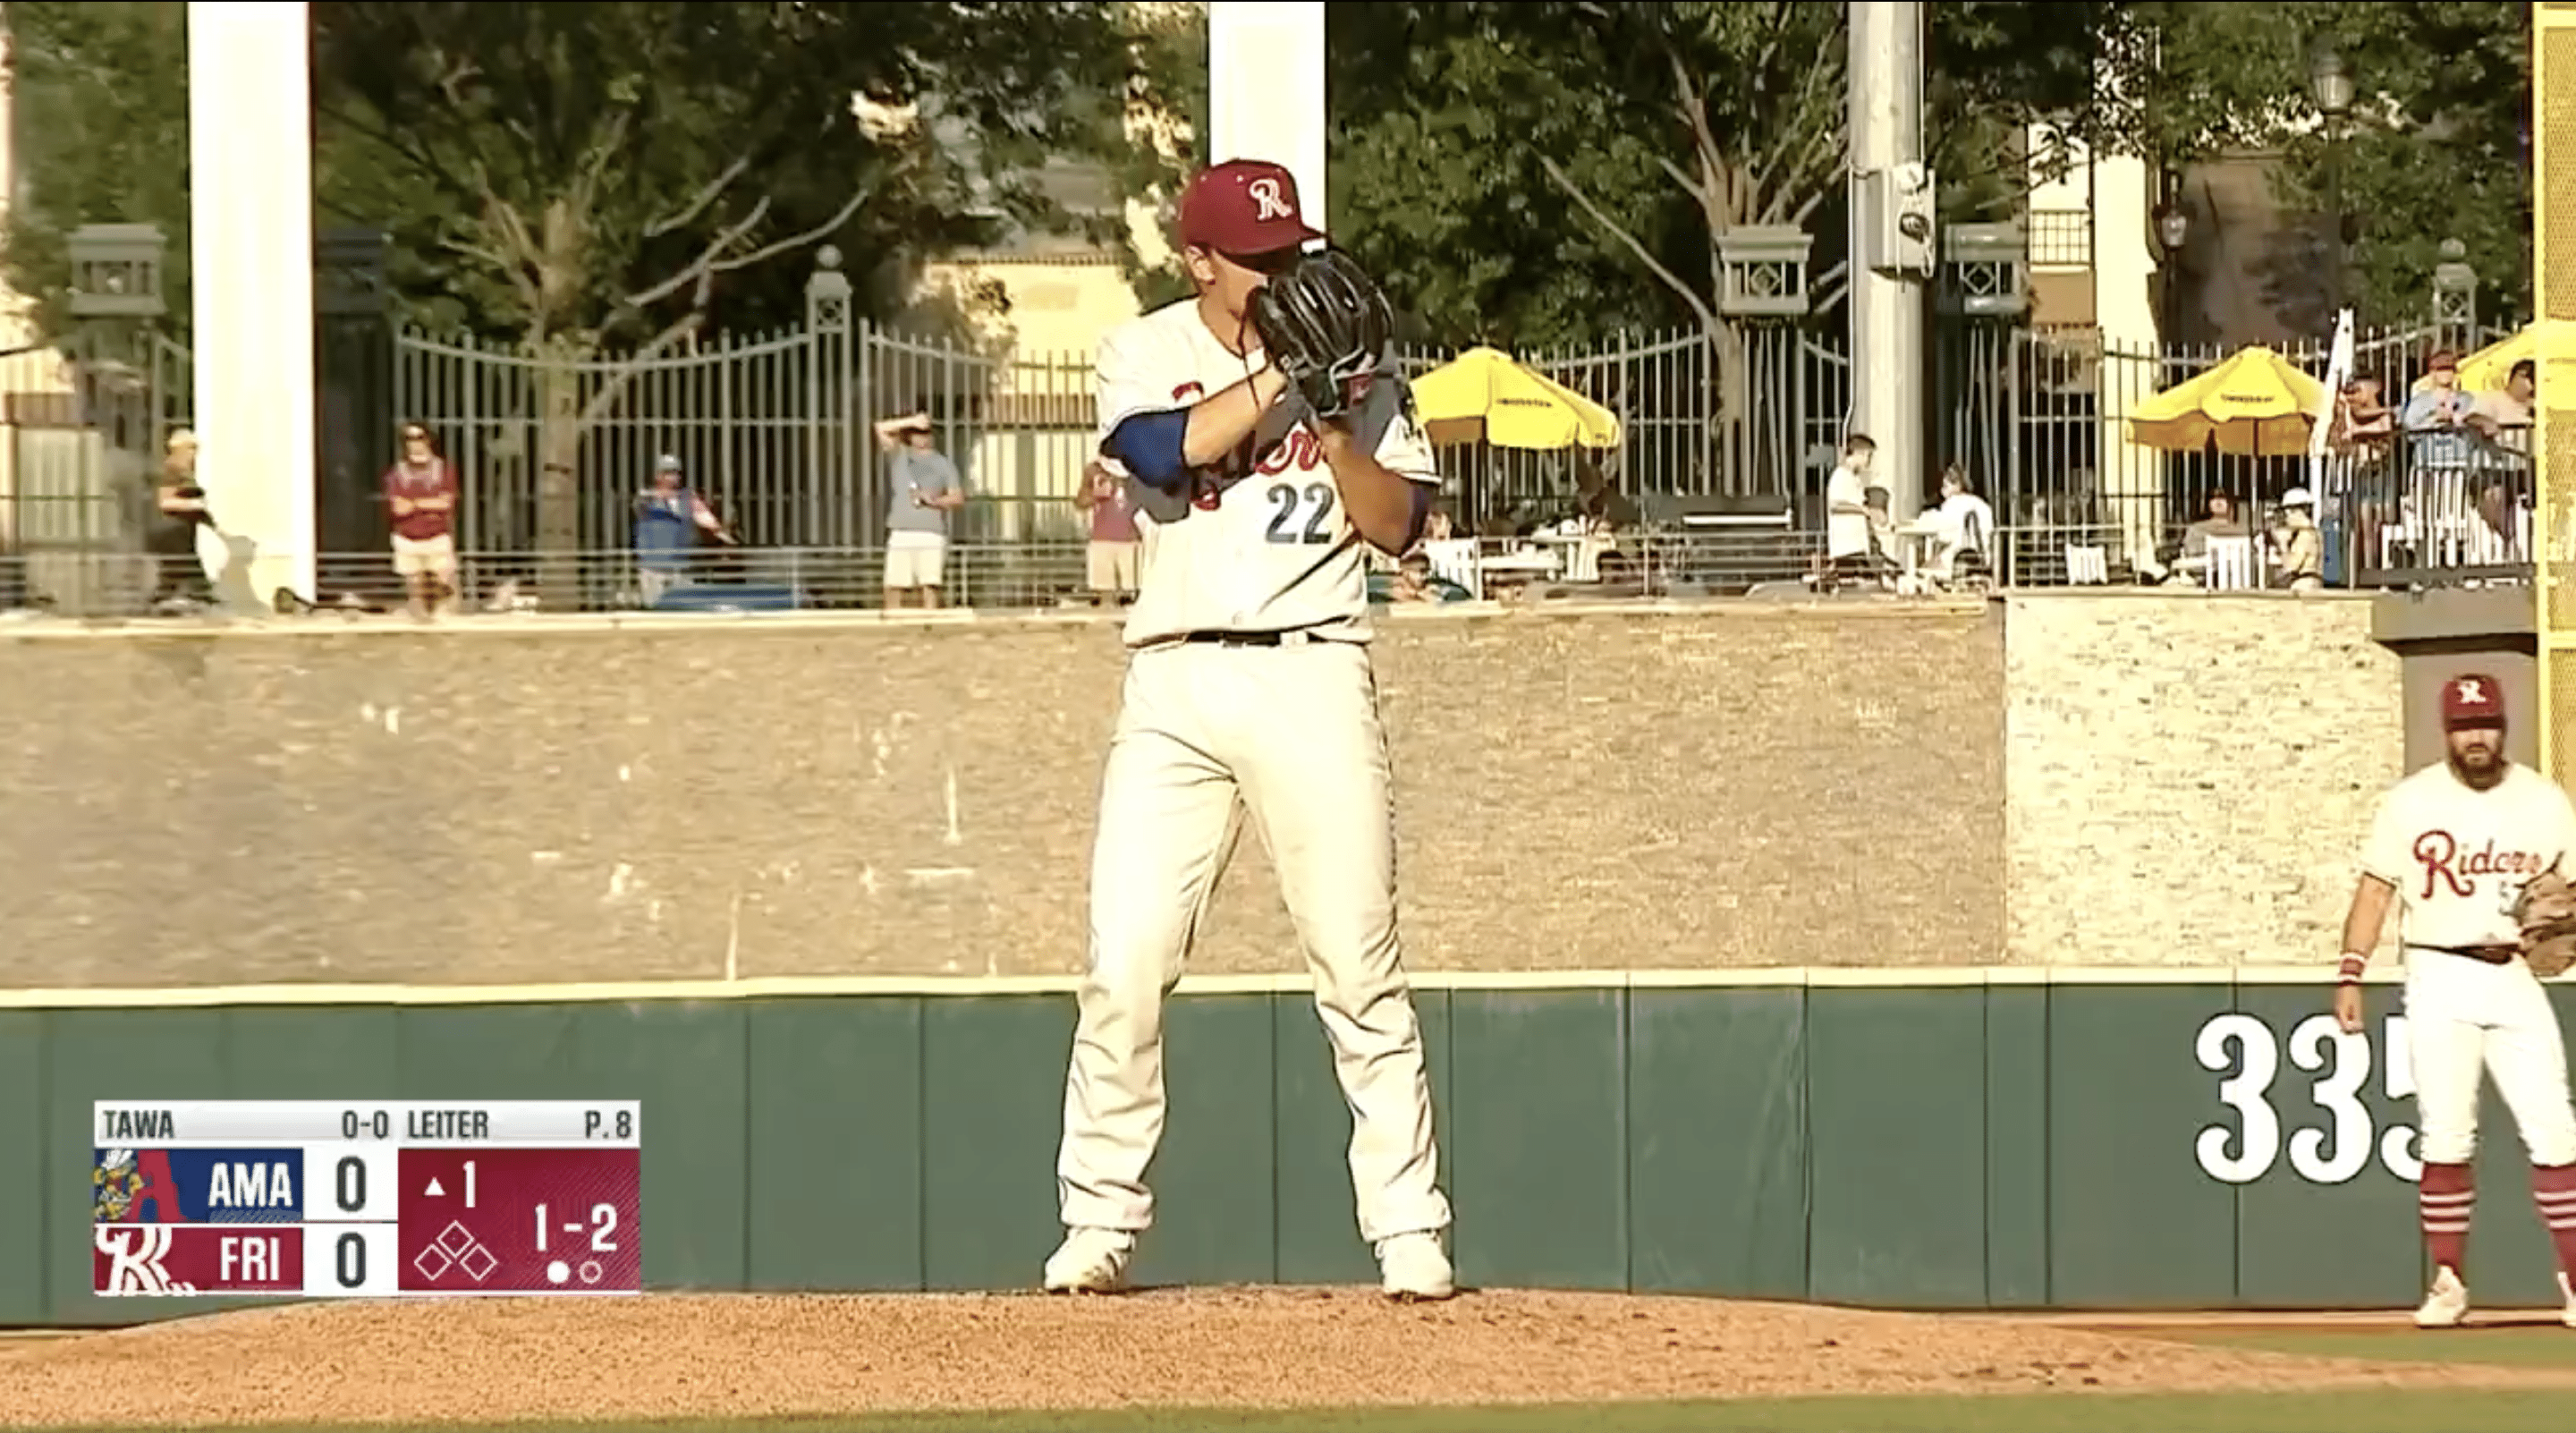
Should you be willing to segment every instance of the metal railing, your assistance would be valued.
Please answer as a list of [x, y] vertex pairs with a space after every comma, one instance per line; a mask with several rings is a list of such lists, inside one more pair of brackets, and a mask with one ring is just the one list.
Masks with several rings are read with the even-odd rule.
[[2407, 435], [2332, 455], [2326, 465], [2336, 546], [2345, 554], [2355, 586], [2398, 588], [2529, 582], [2533, 571], [2535, 487], [2528, 426], [2485, 435], [2476, 433]]
[[[2250, 528], [2294, 486], [2315, 489], [2333, 585], [2379, 587], [2487, 580], [2504, 575], [2471, 520], [2503, 498], [2518, 503], [2528, 491], [2527, 465], [2505, 445], [2429, 446], [2399, 435], [2362, 461], [2339, 457], [2313, 469], [2304, 443], [2279, 454], [2171, 453], [2136, 442], [2127, 422], [2147, 400], [2208, 370], [2237, 351], [2227, 346], [2129, 347], [2106, 342], [2098, 329], [1989, 331], [1956, 343], [1951, 351], [1971, 372], [1945, 383], [1944, 459], [1958, 462], [2009, 529], [2098, 528], [2115, 564], [2149, 570], [2166, 561], [2188, 527], [2207, 516], [2212, 494], [2228, 494]], [[2355, 343], [2355, 373], [2380, 381], [2391, 407], [2402, 408], [2431, 348], [2469, 351], [2510, 331], [2447, 330], [2427, 325], [2363, 332]], [[2324, 341], [2281, 345], [2282, 357], [2322, 380], [2330, 357]]]
[[[975, 499], [951, 528], [963, 546], [996, 550], [1079, 538], [1081, 521], [1070, 501], [1092, 447], [1092, 355], [992, 352], [978, 340], [904, 334], [855, 317], [846, 278], [827, 265], [811, 277], [805, 323], [772, 334], [712, 336], [658, 352], [568, 354], [386, 327], [382, 384], [325, 397], [333, 454], [317, 481], [317, 543], [348, 551], [382, 543], [387, 521], [377, 485], [400, 419], [428, 424], [457, 471], [459, 541], [479, 553], [611, 551], [624, 543], [632, 499], [668, 454], [746, 543], [775, 550], [862, 551], [884, 539], [887, 466], [871, 428], [880, 417], [924, 410]], [[1439, 449], [1446, 507], [1461, 529], [1490, 537], [1548, 523], [1583, 505], [1624, 526], [1655, 525], [1659, 506], [1713, 497], [1787, 503], [1801, 526], [1820, 526], [1824, 489], [1851, 412], [1852, 376], [1836, 318], [1811, 316], [1633, 336], [1586, 350], [1521, 352], [1520, 360], [1621, 415], [1623, 440], [1608, 452], [1528, 453], [1464, 445]], [[2130, 440], [2125, 421], [2146, 399], [2227, 357], [2225, 348], [2125, 348], [2094, 330], [2035, 330], [1951, 315], [1935, 326], [1927, 476], [1956, 461], [2011, 531], [2103, 529], [2115, 562], [2151, 569], [2220, 490], [2253, 512], [2311, 478], [2303, 455], [2162, 454]], [[93, 335], [0, 372], [10, 405], [0, 443], [0, 550], [36, 559], [131, 548], [163, 435], [188, 416], [190, 360], [185, 348], [147, 330]], [[2483, 482], [2445, 487], [2407, 450], [2387, 473], [2362, 474], [2324, 494], [2336, 580], [2401, 585], [2474, 579], [2470, 518], [2494, 502]], [[2496, 333], [2428, 324], [2361, 335], [2358, 366], [2401, 396], [2430, 346], [2472, 349]], [[2321, 342], [2288, 345], [2285, 357], [2322, 375], [2327, 349]], [[1414, 350], [1401, 360], [1417, 376], [1453, 355]], [[65, 514], [85, 499], [115, 510], [112, 521]]]
[[[1783, 522], [1712, 532], [1654, 527], [1580, 538], [1551, 532], [1426, 543], [1421, 550], [1450, 598], [1766, 598], [1832, 591], [1924, 596], [2087, 586], [2177, 585], [2247, 593], [2288, 587], [2275, 555], [2282, 547], [2259, 527], [2244, 543], [2244, 561], [2232, 575], [2177, 566], [2180, 533], [2159, 558], [2123, 548], [2121, 528], [2077, 523], [2002, 529], [1974, 555], [1947, 564], [1923, 534], [1885, 533], [1861, 563], [1829, 564], [1824, 532]], [[454, 556], [442, 610], [459, 616], [655, 613], [732, 614], [847, 612], [885, 609], [888, 553], [883, 547], [704, 547], [676, 554], [600, 548], [538, 563], [522, 553], [463, 550]], [[274, 595], [251, 593], [196, 551], [89, 550], [0, 555], [0, 613], [16, 618], [100, 620], [221, 613]], [[1060, 539], [1017, 543], [955, 542], [944, 549], [939, 587], [943, 607], [1017, 611], [1097, 606], [1116, 597], [1091, 591], [1086, 542]], [[403, 613], [411, 595], [389, 552], [325, 554], [316, 560], [316, 601], [282, 601], [281, 611], [351, 615]], [[1382, 589], [1399, 564], [1373, 553], [1368, 565]]]

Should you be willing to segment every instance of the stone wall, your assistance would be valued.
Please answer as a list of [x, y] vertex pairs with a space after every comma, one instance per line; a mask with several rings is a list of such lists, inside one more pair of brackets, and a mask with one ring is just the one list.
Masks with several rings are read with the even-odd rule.
[[[579, 981], [814, 975], [1062, 974], [1080, 967], [1096, 784], [1122, 660], [1113, 627], [1099, 619], [950, 616], [905, 619], [650, 620], [75, 632], [30, 628], [0, 645], [0, 986]], [[1402, 613], [1384, 624], [1377, 661], [1396, 767], [1405, 942], [1421, 970], [1994, 963], [2005, 952], [2004, 618], [1995, 607], [1705, 605]], [[1265, 856], [1248, 837], [1209, 916], [1197, 969], [1291, 972], [1300, 964]], [[2073, 628], [2036, 652], [2042, 669], [2080, 657]]]
[[2331, 960], [2354, 877], [2354, 857], [2376, 797], [2404, 768], [2399, 659], [2370, 638], [2370, 599], [2105, 592], [2006, 598], [2008, 691], [2005, 773], [2010, 962], [2018, 964], [2200, 965]]

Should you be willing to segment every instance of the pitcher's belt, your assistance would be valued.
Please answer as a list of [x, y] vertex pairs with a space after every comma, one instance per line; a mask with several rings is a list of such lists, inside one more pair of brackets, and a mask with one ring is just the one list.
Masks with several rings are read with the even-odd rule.
[[2463, 957], [2492, 965], [2508, 964], [2520, 954], [2520, 947], [2512, 944], [2495, 944], [2460, 946], [2410, 944], [2405, 948]]
[[1244, 630], [1206, 629], [1190, 631], [1164, 640], [1170, 643], [1269, 648], [1348, 640], [1343, 637], [1327, 634], [1328, 630], [1310, 627], [1281, 630]]

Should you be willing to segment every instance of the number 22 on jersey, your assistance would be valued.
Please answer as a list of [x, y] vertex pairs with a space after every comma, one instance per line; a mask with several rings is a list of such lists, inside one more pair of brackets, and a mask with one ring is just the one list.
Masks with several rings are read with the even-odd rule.
[[1274, 544], [1325, 545], [1334, 540], [1331, 524], [1337, 501], [1337, 492], [1331, 483], [1318, 481], [1301, 487], [1284, 481], [1268, 487], [1264, 496], [1272, 511], [1265, 532], [1266, 541]]

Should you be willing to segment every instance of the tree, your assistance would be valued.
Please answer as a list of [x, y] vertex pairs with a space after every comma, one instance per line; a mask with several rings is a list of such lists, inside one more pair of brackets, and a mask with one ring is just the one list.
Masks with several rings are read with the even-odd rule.
[[576, 460], [581, 433], [620, 398], [616, 378], [585, 391], [579, 368], [613, 344], [633, 347], [626, 374], [723, 316], [732, 324], [774, 319], [787, 300], [773, 262], [830, 240], [876, 273], [978, 238], [1003, 221], [1054, 218], [1028, 178], [1087, 112], [1068, 97], [1124, 73], [1125, 55], [1098, 4], [1042, 3], [319, 4], [314, 7], [318, 127], [363, 160], [332, 177], [334, 206], [385, 223], [415, 266], [397, 280], [437, 291], [539, 357], [536, 544], [541, 553], [566, 554], [578, 540]]
[[[1191, 170], [1207, 160], [1202, 148], [1210, 111], [1207, 15], [1203, 4], [1124, 3], [1112, 6], [1112, 19], [1127, 57], [1128, 82], [1096, 91], [1081, 156], [1103, 168], [1120, 212], [1098, 227], [1091, 237], [1113, 249], [1140, 304], [1150, 310], [1189, 295], [1191, 287], [1177, 260], [1177, 198]], [[1141, 249], [1130, 225], [1140, 217], [1150, 223], [1161, 251]]]
[[[1342, 236], [1416, 301], [1424, 328], [1441, 339], [1508, 338], [1522, 343], [1581, 342], [1675, 318], [1720, 338], [1718, 238], [1731, 228], [1753, 225], [1809, 227], [1839, 199], [1845, 160], [1844, 5], [1827, 0], [1769, 0], [1765, 3], [1376, 5], [1332, 10], [1337, 199]], [[2091, 136], [2103, 116], [2091, 61], [2110, 6], [1955, 3], [1932, 6], [1929, 153], [1950, 194], [1994, 210], [2026, 190], [2021, 134], [2031, 120], [2055, 115], [2072, 137]]]
[[[2350, 254], [2351, 296], [2363, 312], [2385, 318], [2424, 313], [2441, 241], [2459, 238], [2481, 280], [2484, 313], [2528, 315], [2531, 311], [2532, 177], [2528, 144], [2532, 94], [2530, 6], [2498, 0], [2445, 0], [2405, 5], [2335, 3], [2315, 5], [2309, 40], [2331, 40], [2345, 56], [2359, 95], [2339, 158], [2343, 204], [2359, 232]], [[2329, 165], [2338, 162], [2321, 128], [2284, 122], [2274, 132], [2284, 162], [2275, 177], [2283, 199], [2321, 215]], [[2323, 222], [2274, 257], [2274, 296], [2293, 319], [2310, 318], [2317, 332], [2326, 326], [2313, 277], [2322, 269]], [[2307, 52], [2275, 48], [2266, 58], [2273, 70], [2290, 70], [2299, 94], [2306, 89]]]
[[70, 331], [68, 234], [87, 223], [150, 223], [160, 225], [167, 241], [162, 289], [175, 323], [184, 327], [191, 303], [188, 259], [189, 143], [184, 4], [102, 0], [97, 3], [39, 3], [6, 6], [19, 187], [0, 233], [0, 274], [30, 305], [29, 319], [39, 339]]
[[2338, 162], [2310, 95], [2312, 58], [2321, 43], [2332, 43], [2344, 56], [2359, 95], [2339, 155], [2344, 205], [2361, 233], [2351, 252], [2352, 298], [2362, 312], [2384, 318], [2423, 312], [2440, 241], [2458, 236], [2487, 288], [2487, 310], [2528, 312], [2531, 187], [2527, 141], [2531, 97], [2529, 7], [2512, 0], [2454, 0], [2402, 5], [2321, 0], [2282, 9], [2192, 0], [2152, 0], [2104, 7], [2096, 28], [2117, 92], [2105, 96], [2097, 132], [2105, 146], [2175, 169], [2233, 153], [2273, 155], [2275, 192], [2313, 220], [2282, 236], [2264, 263], [2273, 300], [2293, 327], [2321, 334], [2329, 323], [2320, 277], [2328, 260], [2325, 191], [2329, 165]]

